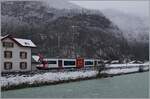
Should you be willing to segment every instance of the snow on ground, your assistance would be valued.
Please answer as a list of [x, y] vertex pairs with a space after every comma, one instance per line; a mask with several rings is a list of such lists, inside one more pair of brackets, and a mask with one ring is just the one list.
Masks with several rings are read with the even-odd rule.
[[[136, 68], [132, 68], [118, 69], [108, 69], [110, 70], [102, 71], [101, 73], [114, 74], [128, 73], [133, 72], [139, 71], [139, 67], [134, 67]], [[149, 69], [148, 65], [147, 67], [144, 67], [143, 70], [148, 70]]]
[[145, 67], [144, 66], [143, 70], [148, 70], [149, 68], [149, 66]]
[[128, 68], [124, 69], [112, 69], [101, 72], [103, 73], [112, 74], [116, 74], [125, 73], [134, 72], [139, 70], [139, 68]]
[[149, 66], [149, 63], [139, 64], [132, 64], [126, 63], [128, 64], [107, 64], [106, 67], [129, 67], [142, 66]]
[[72, 80], [80, 78], [93, 77], [97, 75], [98, 73], [98, 71], [76, 71], [74, 72], [62, 72], [52, 73], [48, 72], [50, 73], [38, 74], [33, 76], [29, 76], [29, 77], [23, 75], [21, 76], [10, 77], [8, 78], [4, 77], [0, 77], [1, 85], [3, 87], [13, 85], [17, 85], [25, 83], [28, 84], [33, 84], [37, 83], [48, 82], [48, 83], [61, 81], [68, 80]]
[[144, 65], [148, 65], [149, 67], [150, 63], [149, 61], [147, 62], [145, 62]]

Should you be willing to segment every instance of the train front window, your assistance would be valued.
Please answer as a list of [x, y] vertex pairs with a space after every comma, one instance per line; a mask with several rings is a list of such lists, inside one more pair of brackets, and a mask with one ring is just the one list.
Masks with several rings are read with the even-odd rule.
[[75, 61], [64, 61], [64, 65], [75, 65]]
[[48, 64], [57, 64], [57, 62], [55, 61], [48, 61]]
[[93, 65], [93, 61], [85, 61], [85, 65]]

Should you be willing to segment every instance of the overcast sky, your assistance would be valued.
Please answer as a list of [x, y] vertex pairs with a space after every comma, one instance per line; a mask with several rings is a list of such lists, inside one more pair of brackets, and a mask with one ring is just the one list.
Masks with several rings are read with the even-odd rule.
[[102, 10], [103, 9], [115, 9], [126, 12], [126, 13], [130, 13], [142, 16], [149, 16], [149, 2], [148, 0], [146, 1], [93, 1], [95, 0], [89, 1], [90, 0], [86, 1], [85, 0], [83, 1], [78, 1], [72, 0], [74, 1], [70, 1], [70, 2], [85, 8], [92, 9], [98, 9]]

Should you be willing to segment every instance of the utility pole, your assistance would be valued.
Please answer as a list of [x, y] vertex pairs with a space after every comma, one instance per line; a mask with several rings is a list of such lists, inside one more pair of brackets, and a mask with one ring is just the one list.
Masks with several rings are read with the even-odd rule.
[[74, 55], [75, 59], [77, 56], [77, 51], [76, 53], [77, 45], [75, 42], [75, 35], [78, 34], [76, 30], [75, 32], [75, 28], [79, 27], [78, 26], [72, 25], [73, 34], [73, 38], [72, 41], [74, 44], [73, 43]]
[[59, 58], [60, 56], [59, 57], [60, 52], [59, 54], [60, 50], [60, 36], [58, 32], [57, 35], [57, 49], [58, 53], [57, 51], [58, 55], [57, 57]]

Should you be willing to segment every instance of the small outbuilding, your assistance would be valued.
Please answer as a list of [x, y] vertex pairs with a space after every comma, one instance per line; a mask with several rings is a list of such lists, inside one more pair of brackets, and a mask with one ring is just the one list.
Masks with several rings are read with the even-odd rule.
[[15, 38], [10, 35], [5, 35], [7, 36], [1, 37], [1, 46], [2, 44], [1, 51], [1, 71], [4, 72], [17, 72], [28, 71], [32, 70], [31, 63], [31, 49], [36, 47], [36, 46], [31, 40], [27, 39]]

